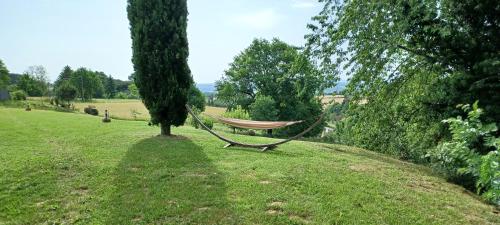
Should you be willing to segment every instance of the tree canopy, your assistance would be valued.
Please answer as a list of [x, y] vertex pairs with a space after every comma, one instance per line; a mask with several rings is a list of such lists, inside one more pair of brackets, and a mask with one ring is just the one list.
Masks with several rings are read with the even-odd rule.
[[132, 59], [134, 66], [134, 80], [143, 101], [150, 113], [152, 124], [160, 124], [162, 135], [170, 135], [170, 125], [178, 126], [183, 124], [187, 117], [187, 110], [184, 106], [187, 102], [188, 90], [193, 82], [187, 60], [189, 52], [187, 34], [187, 0], [166, 0], [162, 1], [138, 0], [129, 0], [127, 9], [132, 40], [133, 55]]
[[460, 1], [456, 0], [431, 0], [409, 1], [400, 0], [364, 1], [359, 0], [345, 1], [324, 0], [325, 5], [320, 14], [313, 19], [314, 23], [309, 26], [313, 34], [308, 35], [308, 52], [321, 62], [322, 69], [336, 72], [337, 76], [344, 72], [350, 79], [350, 90], [361, 97], [380, 90], [381, 85], [398, 82], [402, 83], [414, 76], [430, 76], [427, 74], [439, 74], [426, 82], [437, 86], [440, 91], [424, 101], [426, 106], [437, 111], [448, 111], [460, 103], [471, 103], [478, 99], [485, 105], [486, 115], [491, 120], [500, 121], [500, 96], [498, 91], [500, 87], [500, 23], [500, 9], [496, 0], [485, 0]]
[[276, 108], [276, 103], [272, 97], [268, 96], [266, 96], [258, 95], [255, 100], [250, 106], [249, 109], [250, 107], [249, 113], [252, 120], [263, 121], [274, 121], [278, 120], [278, 111]]
[[71, 77], [70, 82], [77, 90], [78, 96], [82, 101], [89, 101], [95, 96], [97, 97], [98, 93], [103, 93], [103, 87], [101, 79], [97, 75], [96, 73], [86, 68], [81, 67], [74, 71]]
[[43, 66], [30, 66], [23, 74], [19, 79], [17, 85], [17, 89], [22, 90], [30, 96], [42, 96], [48, 93], [49, 87], [49, 82], [47, 76], [47, 72]]
[[[218, 99], [224, 101], [230, 109], [240, 105], [246, 110], [250, 110], [250, 106], [256, 99], [257, 95], [267, 96], [275, 102], [274, 109], [278, 111], [277, 120], [307, 120], [302, 124], [289, 127], [282, 130], [282, 134], [295, 134], [315, 120], [321, 113], [322, 109], [317, 97], [326, 88], [333, 86], [335, 81], [330, 75], [324, 74], [317, 70], [315, 65], [297, 48], [278, 39], [274, 39], [270, 41], [262, 39], [255, 39], [248, 48], [235, 57], [228, 70], [226, 70], [223, 78], [216, 83]], [[318, 133], [321, 127], [308, 134], [313, 135]]]
[[116, 93], [116, 85], [114, 80], [110, 74], [105, 81], [105, 89], [106, 97], [109, 98], [114, 98], [114, 97]]
[[54, 83], [54, 88], [56, 89], [65, 81], [69, 81], [71, 79], [73, 72], [73, 71], [70, 66], [66, 65], [63, 69]]
[[73, 85], [67, 80], [61, 83], [60, 83], [55, 92], [56, 92], [57, 99], [59, 99], [59, 100], [67, 103], [68, 104], [76, 98], [78, 92], [77, 88]]
[[0, 61], [0, 89], [5, 89], [9, 84], [10, 77], [9, 76], [9, 72], [6, 66], [5, 65], [1, 59]]
[[[467, 169], [478, 168], [481, 158], [498, 166], [498, 153], [491, 143], [494, 136], [480, 130], [487, 127], [498, 136], [497, 126], [500, 122], [500, 30], [500, 9], [498, 1], [488, 0], [418, 0], [414, 1], [396, 0], [349, 0], [343, 1], [323, 0], [324, 7], [309, 26], [311, 34], [307, 35], [307, 53], [317, 61], [322, 71], [331, 71], [337, 76], [346, 76], [350, 78], [347, 91], [348, 97], [353, 97], [346, 109], [343, 119], [336, 121], [336, 138], [341, 142], [395, 155], [401, 158], [429, 163], [429, 155], [436, 160], [435, 165], [440, 163], [459, 173], [462, 185], [472, 189], [464, 180], [466, 170], [460, 165], [452, 162], [463, 160], [475, 165]], [[461, 120], [467, 113], [456, 106], [471, 104], [475, 101], [473, 120]], [[442, 124], [441, 120], [456, 116], [455, 123]], [[474, 170], [471, 176], [478, 180], [480, 170]], [[498, 173], [488, 179], [499, 180]], [[457, 139], [457, 134], [470, 137]], [[437, 145], [450, 139], [450, 144]], [[481, 126], [479, 115], [486, 124]], [[498, 193], [497, 186], [491, 189]], [[478, 193], [485, 190], [477, 189]]]
[[[447, 135], [439, 121], [450, 116], [462, 113], [454, 107], [458, 104], [471, 103], [478, 99], [485, 110], [484, 118], [488, 121], [500, 121], [500, 75], [500, 27], [500, 9], [496, 1], [459, 1], [453, 0], [387, 1], [341, 1], [325, 0], [323, 9], [309, 26], [311, 34], [307, 35], [307, 51], [321, 66], [323, 71], [333, 71], [336, 76], [344, 75], [350, 78], [347, 93], [358, 100], [366, 99], [368, 104], [361, 106], [352, 100], [349, 111], [350, 131], [356, 134], [347, 135], [349, 140], [362, 146], [383, 151], [402, 149], [424, 149], [435, 145], [439, 139]], [[421, 154], [405, 153], [405, 157], [417, 157]]]

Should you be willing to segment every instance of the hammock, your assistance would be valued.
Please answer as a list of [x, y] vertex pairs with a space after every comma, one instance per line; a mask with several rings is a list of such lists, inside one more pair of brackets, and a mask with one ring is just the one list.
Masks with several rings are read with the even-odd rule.
[[[318, 125], [322, 122], [325, 114], [324, 111], [321, 115], [312, 125], [300, 133], [292, 137], [277, 142], [266, 144], [251, 144], [243, 143], [231, 140], [216, 133], [206, 126], [191, 109], [186, 103], [186, 108], [187, 110], [195, 120], [198, 123], [207, 131], [221, 140], [229, 143], [223, 147], [226, 148], [232, 146], [239, 146], [244, 147], [259, 148], [263, 151], [266, 151], [272, 149], [281, 144], [283, 144], [301, 137]], [[302, 121], [292, 121], [293, 124], [297, 123]], [[263, 122], [261, 121], [248, 121], [251, 122]], [[289, 122], [283, 122], [286, 123], [291, 123]], [[270, 122], [265, 122], [268, 123]]]
[[299, 123], [301, 123], [304, 121], [258, 121], [246, 120], [227, 118], [221, 117], [217, 117], [216, 119], [226, 124], [230, 125], [234, 127], [250, 129], [273, 129], [280, 128], [292, 125]]

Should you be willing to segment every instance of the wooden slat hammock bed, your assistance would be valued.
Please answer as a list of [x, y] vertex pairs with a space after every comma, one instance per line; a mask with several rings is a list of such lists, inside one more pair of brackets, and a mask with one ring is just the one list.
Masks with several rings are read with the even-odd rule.
[[[260, 148], [262, 151], [266, 151], [272, 149], [281, 144], [287, 143], [287, 142], [298, 139], [320, 124], [324, 117], [324, 111], [321, 115], [312, 125], [300, 133], [292, 137], [277, 142], [266, 144], [251, 144], [238, 142], [227, 138], [221, 135], [216, 133], [205, 125], [192, 110], [187, 104], [186, 106], [187, 110], [195, 120], [198, 123], [207, 131], [221, 140], [228, 143], [224, 148], [232, 146], [237, 146], [255, 148]], [[270, 129], [279, 128], [292, 125], [303, 122], [304, 121], [278, 121], [274, 122], [272, 121], [256, 121], [246, 120], [232, 119], [219, 117], [217, 119], [224, 123], [237, 127], [241, 128], [258, 129]]]

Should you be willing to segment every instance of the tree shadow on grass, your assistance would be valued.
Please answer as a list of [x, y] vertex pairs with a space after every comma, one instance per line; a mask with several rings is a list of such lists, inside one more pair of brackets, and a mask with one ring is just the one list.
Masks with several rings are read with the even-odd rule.
[[115, 192], [111, 194], [111, 198], [108, 206], [110, 213], [106, 224], [231, 224], [237, 223], [236, 218], [231, 211], [231, 207], [226, 197], [226, 188], [223, 175], [214, 166], [199, 146], [185, 138], [152, 137], [138, 142], [128, 151], [117, 169], [114, 183], [116, 187]]

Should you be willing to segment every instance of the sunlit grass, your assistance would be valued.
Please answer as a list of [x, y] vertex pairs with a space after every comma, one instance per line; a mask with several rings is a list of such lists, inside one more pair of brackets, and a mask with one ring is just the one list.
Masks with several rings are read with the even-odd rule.
[[[244, 148], [222, 149], [223, 143], [204, 131], [188, 127], [175, 128], [172, 132], [179, 136], [171, 138], [157, 137], [160, 128], [147, 126], [145, 122], [113, 120], [110, 124], [102, 123], [99, 118], [88, 115], [35, 110], [28, 112], [21, 109], [0, 108], [0, 224], [243, 224], [499, 224], [500, 220], [497, 211], [460, 187], [449, 183], [431, 173], [427, 168], [403, 162], [360, 149], [336, 145], [295, 141], [278, 147], [275, 151], [264, 153]], [[246, 142], [268, 142], [272, 139], [226, 134], [232, 138]]]

